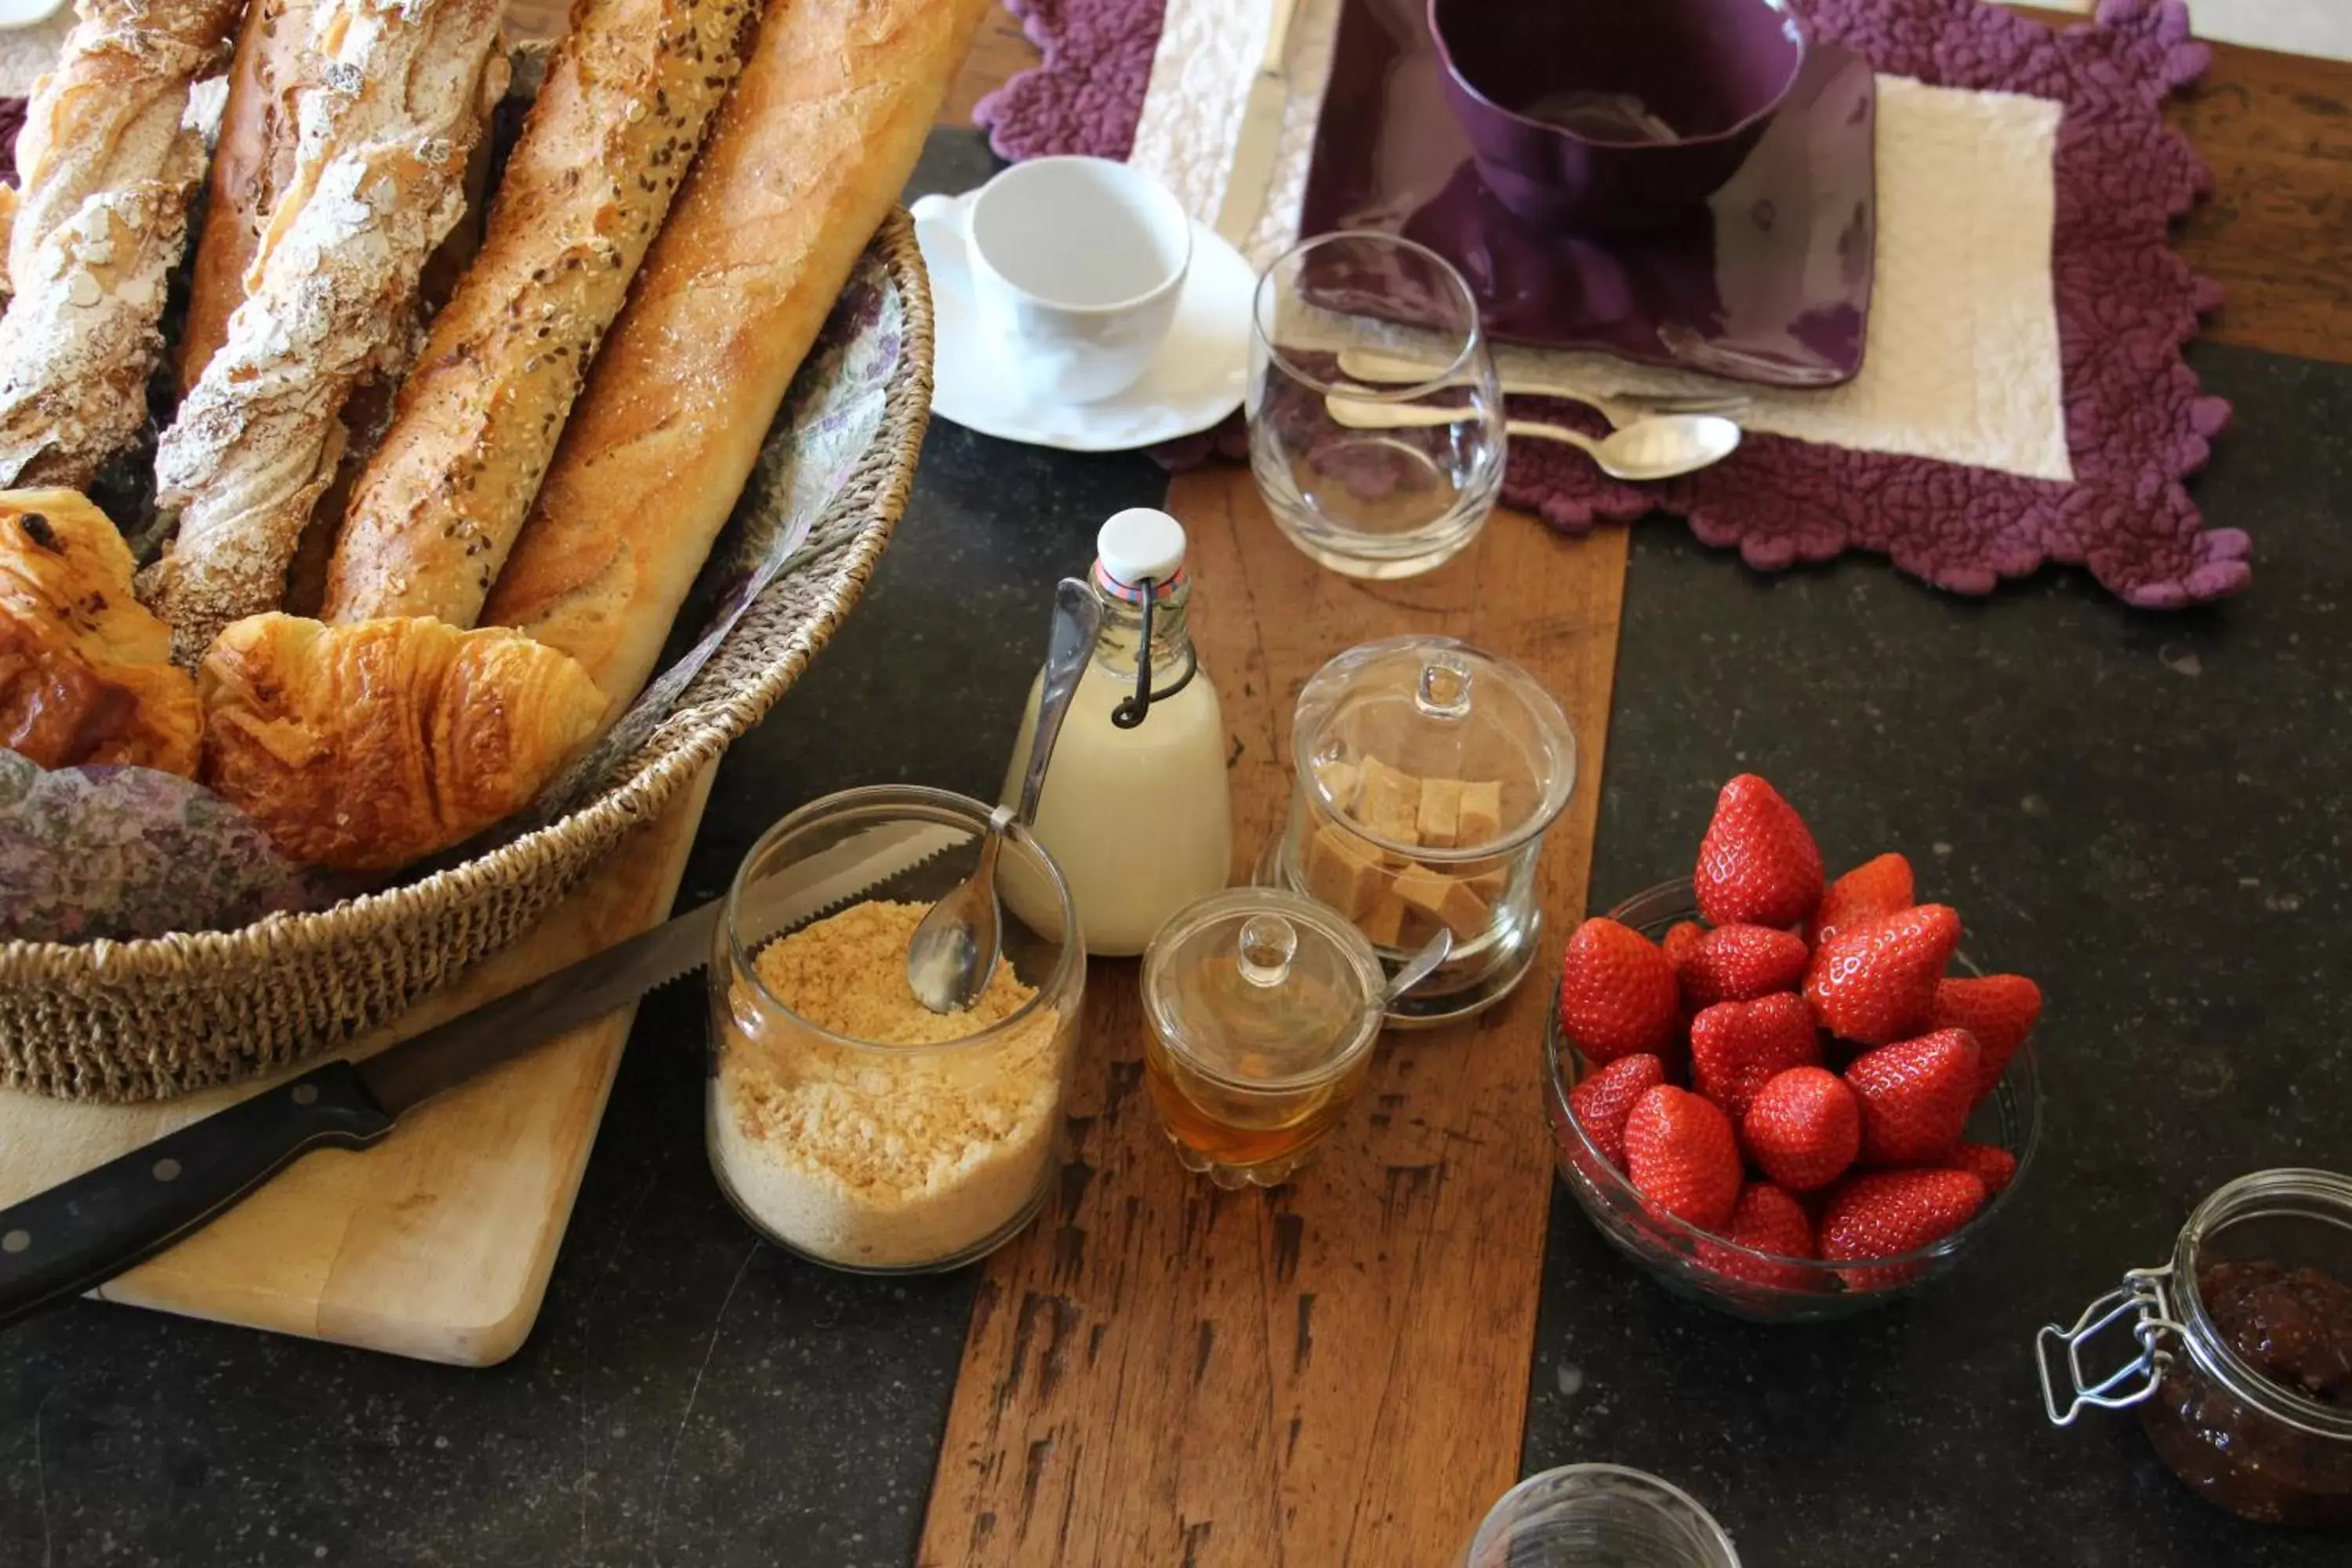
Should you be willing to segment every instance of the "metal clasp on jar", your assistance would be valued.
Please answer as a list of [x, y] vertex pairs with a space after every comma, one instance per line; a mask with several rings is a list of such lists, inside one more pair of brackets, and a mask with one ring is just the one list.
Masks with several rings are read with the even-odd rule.
[[[2034, 1350], [2047, 1417], [2055, 1426], [2067, 1426], [2086, 1408], [2122, 1409], [2152, 1397], [2174, 1355], [2166, 1342], [2187, 1333], [2184, 1325], [2175, 1319], [2169, 1287], [2174, 1270], [2168, 1266], [2127, 1270], [2121, 1287], [2095, 1300], [2070, 1329], [2045, 1323], [2037, 1333]], [[2094, 1382], [2084, 1364], [2084, 1350], [2110, 1330], [2126, 1322], [2137, 1352], [2130, 1361]], [[2063, 1347], [2064, 1377], [2073, 1395], [2062, 1410], [2053, 1367], [2058, 1347]]]

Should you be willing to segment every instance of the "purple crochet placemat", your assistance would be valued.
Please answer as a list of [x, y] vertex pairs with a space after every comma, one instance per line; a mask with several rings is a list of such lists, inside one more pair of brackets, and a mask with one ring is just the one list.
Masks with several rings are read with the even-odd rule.
[[[1974, 0], [1791, 0], [1821, 35], [1859, 51], [1880, 70], [1950, 87], [2025, 92], [2063, 102], [2052, 257], [2074, 482], [2034, 480], [1991, 470], [1753, 434], [1730, 461], [1681, 481], [1637, 489], [1606, 479], [1579, 455], [1545, 443], [1521, 442], [1511, 452], [1505, 498], [1571, 533], [1658, 509], [1685, 517], [1698, 538], [1768, 570], [1868, 549], [1947, 590], [1977, 595], [2050, 562], [2082, 563], [2107, 588], [2136, 606], [2170, 608], [2222, 598], [2248, 585], [2250, 539], [2239, 529], [2209, 529], [2183, 486], [2230, 417], [2226, 402], [2204, 395], [2180, 352], [2221, 297], [2170, 248], [2169, 222], [2210, 189], [2210, 173], [2185, 139], [2162, 124], [2162, 100], [2204, 71], [2209, 51], [2192, 40], [2184, 0], [2104, 0], [2095, 24], [2061, 31]], [[1045, 58], [980, 104], [976, 116], [1007, 159], [1072, 152], [1126, 157], [1144, 99], [1164, 0], [1007, 0]], [[1162, 451], [1174, 467], [1246, 453], [1236, 425]], [[1600, 426], [1584, 412], [1553, 405], [1546, 416]]]

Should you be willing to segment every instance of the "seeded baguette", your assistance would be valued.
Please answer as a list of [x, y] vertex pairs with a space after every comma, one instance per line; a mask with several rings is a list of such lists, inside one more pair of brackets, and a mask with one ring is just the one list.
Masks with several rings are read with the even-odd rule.
[[771, 6], [754, 50], [605, 344], [524, 529], [484, 612], [486, 622], [515, 626], [579, 658], [615, 706], [629, 701], [649, 676], [678, 608], [743, 487], [789, 384], [866, 244], [899, 195], [986, 6], [986, 0], [787, 0]]
[[324, 616], [337, 622], [421, 614], [470, 627], [528, 513], [599, 342], [614, 319], [719, 103], [740, 67], [751, 0], [583, 0], [553, 57], [494, 199], [485, 244], [438, 317], [395, 402], [392, 424], [355, 483], [331, 566]]

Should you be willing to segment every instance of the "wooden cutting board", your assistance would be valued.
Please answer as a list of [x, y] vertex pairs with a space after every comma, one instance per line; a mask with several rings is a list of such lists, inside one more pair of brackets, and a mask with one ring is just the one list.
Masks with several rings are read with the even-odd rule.
[[[321, 1151], [305, 1157], [215, 1223], [94, 1293], [102, 1299], [455, 1364], [492, 1365], [518, 1350], [534, 1324], [635, 1012], [634, 1007], [572, 1033], [407, 1113], [386, 1141], [366, 1152]], [[709, 789], [709, 769], [661, 819], [626, 844], [606, 869], [555, 910], [535, 932], [353, 1052], [362, 1056], [644, 930], [668, 914]], [[250, 1083], [169, 1102], [129, 1107], [68, 1103], [0, 1090], [0, 1205], [11, 1203], [133, 1148], [260, 1087]]]

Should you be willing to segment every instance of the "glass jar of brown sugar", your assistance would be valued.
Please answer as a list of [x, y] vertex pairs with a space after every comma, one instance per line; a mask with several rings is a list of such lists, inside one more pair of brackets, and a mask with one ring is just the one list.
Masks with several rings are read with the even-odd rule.
[[[2168, 1265], [2127, 1272], [2122, 1287], [2094, 1302], [2070, 1330], [2046, 1324], [2036, 1344], [2045, 1405], [2052, 1421], [2067, 1426], [2085, 1408], [2137, 1406], [2151, 1445], [2168, 1468], [2199, 1496], [2252, 1521], [2303, 1526], [2352, 1526], [2352, 1177], [2317, 1170], [2284, 1169], [2255, 1173], [2224, 1184], [2199, 1205], [2180, 1232]], [[2086, 1364], [2088, 1346], [2126, 1333], [2137, 1351], [2122, 1366], [2103, 1373]]]

